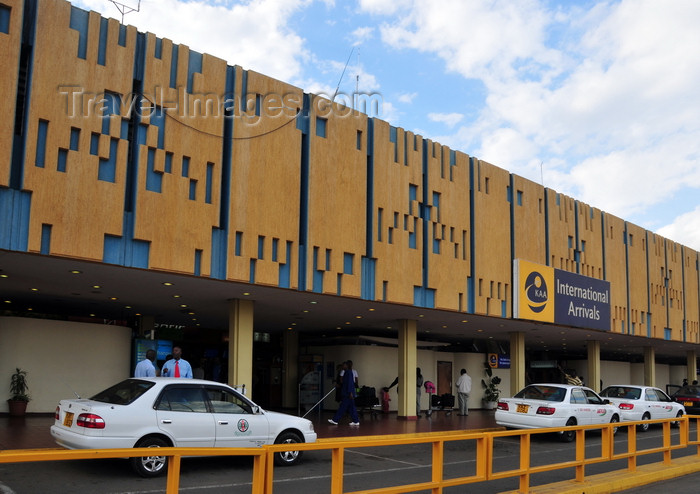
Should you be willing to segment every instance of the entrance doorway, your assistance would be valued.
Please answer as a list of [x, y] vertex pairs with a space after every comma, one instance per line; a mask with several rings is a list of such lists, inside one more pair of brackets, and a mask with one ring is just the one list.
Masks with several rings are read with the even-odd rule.
[[438, 361], [437, 364], [437, 395], [440, 396], [444, 394], [452, 394], [452, 378], [453, 374], [452, 367], [453, 367], [452, 362], [444, 361]]

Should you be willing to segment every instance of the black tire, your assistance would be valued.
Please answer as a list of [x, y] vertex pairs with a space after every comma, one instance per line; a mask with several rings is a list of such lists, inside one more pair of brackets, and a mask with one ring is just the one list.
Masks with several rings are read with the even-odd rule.
[[[560, 438], [561, 442], [571, 442], [574, 440], [576, 433], [572, 430], [562, 431]], [[577, 420], [571, 416], [566, 423], [566, 426], [573, 426], [577, 425]]]
[[[167, 457], [163, 456], [150, 456], [146, 457], [134, 457], [130, 459], [133, 470], [139, 475], [146, 478], [156, 477], [167, 471]], [[157, 448], [170, 446], [164, 439], [157, 437], [146, 437], [138, 442], [135, 447], [142, 447]]]
[[[275, 466], [289, 466], [294, 465], [300, 462], [303, 455], [303, 451], [283, 451], [275, 454], [274, 459]], [[299, 435], [293, 432], [284, 432], [277, 437], [274, 444], [287, 444], [300, 443], [304, 442]]]
[[[643, 422], [645, 423], [640, 424], [637, 426], [637, 430], [641, 432], [647, 432], [650, 426], [651, 425], [647, 422]], [[650, 417], [649, 413], [645, 412], [641, 420], [646, 421], [650, 420], [651, 417]]]
[[[619, 423], [619, 416], [614, 414], [610, 421], [610, 423]], [[619, 429], [619, 427], [613, 427], [613, 432], [612, 430], [613, 436], [616, 435]]]
[[[680, 426], [680, 421], [673, 421], [675, 422], [671, 422], [671, 426], [674, 427], [679, 428]], [[679, 410], [676, 416], [678, 418], [682, 417], [684, 414], [682, 410]]]

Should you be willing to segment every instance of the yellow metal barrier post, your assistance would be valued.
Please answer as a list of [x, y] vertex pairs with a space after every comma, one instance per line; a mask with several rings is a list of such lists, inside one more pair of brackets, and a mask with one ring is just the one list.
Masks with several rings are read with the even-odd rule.
[[635, 472], [637, 469], [637, 429], [636, 425], [627, 425], [628, 451], [628, 459], [627, 463], [628, 465], [627, 470], [630, 472]]
[[180, 471], [181, 459], [181, 455], [175, 455], [171, 456], [168, 456], [168, 464], [166, 488], [166, 493], [178, 494], [179, 489]]
[[442, 494], [442, 489], [441, 484], [443, 480], [444, 452], [444, 441], [436, 441], [432, 443], [432, 459], [433, 463], [432, 468], [432, 482], [439, 484], [431, 490], [433, 494]]
[[530, 457], [531, 435], [528, 430], [528, 433], [522, 434], [520, 438], [520, 469], [521, 473], [519, 476], [519, 491], [523, 493], [529, 493], [530, 471]]
[[586, 461], [585, 452], [585, 433], [586, 431], [582, 429], [575, 430], [575, 439], [576, 443], [575, 450], [575, 458], [576, 462], [575, 471], [575, 482], [583, 482], [585, 477], [585, 465]]
[[334, 446], [331, 453], [332, 460], [331, 477], [331, 494], [342, 494], [343, 492], [344, 459], [344, 447], [340, 446]]

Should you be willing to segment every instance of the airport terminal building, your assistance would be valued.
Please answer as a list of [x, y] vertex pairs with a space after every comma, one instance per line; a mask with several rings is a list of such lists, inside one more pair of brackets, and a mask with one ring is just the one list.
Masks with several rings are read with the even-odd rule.
[[529, 381], [559, 379], [559, 367], [575, 370], [595, 390], [603, 383], [674, 384], [696, 376], [700, 299], [699, 252], [477, 158], [368, 115], [380, 96], [360, 93], [337, 102], [162, 38], [59, 0], [0, 0], [0, 89], [0, 200], [0, 381], [17, 367], [28, 370], [32, 412], [52, 412], [58, 400], [77, 392], [86, 396], [129, 376], [145, 347], [153, 346], [164, 354], [176, 344], [195, 368], [201, 364], [209, 376], [242, 386], [263, 406], [282, 408], [308, 407], [331, 391], [337, 363], [353, 359], [362, 383], [379, 389], [399, 377], [400, 393], [392, 399], [392, 409], [405, 418], [415, 417], [415, 367], [438, 386], [438, 394], [452, 392], [461, 367], [475, 379], [469, 406], [481, 408], [480, 380], [486, 362], [503, 381], [502, 392], [511, 395]]

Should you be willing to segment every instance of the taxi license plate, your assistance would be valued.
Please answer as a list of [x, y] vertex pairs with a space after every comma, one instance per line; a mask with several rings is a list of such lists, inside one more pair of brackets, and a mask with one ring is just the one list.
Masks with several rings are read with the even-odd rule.
[[686, 406], [691, 407], [693, 406], [693, 402], [687, 401], [683, 402], [683, 405]]
[[519, 413], [527, 413], [529, 409], [529, 405], [523, 404], [518, 404], [516, 410]]
[[67, 412], [64, 418], [63, 425], [67, 427], [71, 427], [73, 422], [74, 413], [72, 412]]

